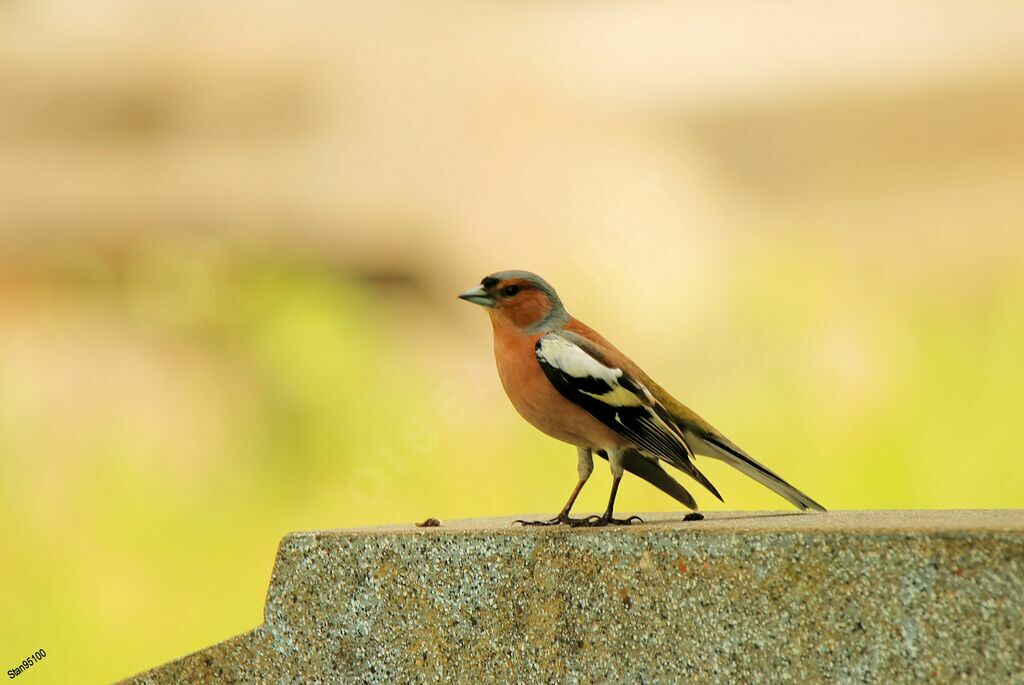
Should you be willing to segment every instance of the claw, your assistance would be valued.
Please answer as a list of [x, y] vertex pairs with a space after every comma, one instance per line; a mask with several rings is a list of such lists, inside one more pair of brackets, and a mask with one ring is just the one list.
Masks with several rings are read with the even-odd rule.
[[601, 521], [601, 517], [596, 515], [591, 515], [581, 519], [577, 519], [569, 523], [573, 527], [591, 527], [599, 525], [599, 521]]
[[634, 515], [624, 519], [619, 519], [606, 515], [602, 516], [591, 516], [572, 524], [575, 527], [602, 527], [608, 525], [630, 525], [635, 522], [643, 523], [643, 519], [638, 516]]
[[536, 520], [532, 521], [519, 519], [513, 521], [513, 525], [517, 523], [523, 526], [553, 526], [563, 524], [573, 526], [588, 525], [592, 525], [591, 520], [598, 520], [600, 517], [593, 515], [582, 518], [572, 518], [566, 514], [560, 514], [552, 519], [544, 520]]
[[554, 518], [546, 520], [529, 520], [517, 519], [512, 523], [533, 527], [544, 527], [564, 524], [573, 527], [602, 527], [608, 525], [630, 525], [634, 523], [643, 523], [643, 518], [634, 515], [624, 519], [618, 519], [606, 514], [601, 516], [591, 515], [581, 518], [572, 518], [565, 514], [560, 514]]
[[639, 523], [643, 523], [643, 519], [637, 515], [633, 515], [625, 519], [611, 519], [610, 522], [616, 525], [630, 525], [635, 522]]
[[561, 522], [558, 517], [548, 520], [531, 520], [533, 521], [518, 519], [512, 522], [513, 524], [517, 523], [523, 526], [548, 526], [557, 525]]

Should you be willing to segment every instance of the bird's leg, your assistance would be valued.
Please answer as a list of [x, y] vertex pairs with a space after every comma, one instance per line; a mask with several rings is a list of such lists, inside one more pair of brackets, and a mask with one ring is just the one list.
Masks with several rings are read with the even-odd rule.
[[614, 505], [619, 485], [623, 474], [622, 453], [618, 451], [608, 450], [608, 458], [613, 472], [613, 482], [607, 507], [603, 515], [593, 520], [586, 520], [571, 524], [577, 526], [604, 526], [609, 524], [618, 525], [629, 525], [635, 522], [643, 522], [639, 516], [631, 516], [625, 519], [616, 519], [613, 515]]
[[574, 525], [580, 525], [599, 518], [594, 516], [578, 519], [570, 518], [569, 513], [584, 485], [588, 480], [593, 469], [593, 459], [591, 450], [586, 448], [578, 448], [579, 463], [578, 468], [579, 479], [566, 504], [557, 516], [551, 519], [535, 521], [517, 520], [513, 522], [526, 526], [547, 526], [563, 524]]
[[558, 515], [551, 519], [530, 521], [524, 520], [517, 520], [513, 523], [518, 523], [524, 526], [549, 526], [562, 524], [575, 525], [585, 524], [600, 517], [592, 516], [584, 518], [573, 518], [569, 516], [570, 510], [587, 480], [580, 480], [575, 487], [568, 501]]

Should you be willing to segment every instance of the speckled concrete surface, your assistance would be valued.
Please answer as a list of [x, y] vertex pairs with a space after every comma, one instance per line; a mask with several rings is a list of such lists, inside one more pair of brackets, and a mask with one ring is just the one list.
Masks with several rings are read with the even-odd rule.
[[522, 529], [503, 519], [451, 523], [435, 529], [404, 526], [289, 534], [281, 543], [268, 596], [263, 627], [126, 681], [139, 684], [257, 682], [296, 683], [493, 682], [628, 683], [866, 683], [921, 682], [1024, 683], [1024, 511], [905, 512], [751, 513], [716, 514], [697, 524], [654, 514], [645, 525], [599, 529]]

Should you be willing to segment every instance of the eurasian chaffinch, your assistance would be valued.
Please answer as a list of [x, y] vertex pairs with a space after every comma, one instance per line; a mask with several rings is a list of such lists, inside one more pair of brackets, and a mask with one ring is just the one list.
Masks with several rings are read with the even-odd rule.
[[[724, 502], [716, 488], [694, 465], [695, 454], [720, 459], [774, 491], [800, 509], [825, 511], [824, 507], [760, 464], [686, 406], [677, 401], [604, 337], [568, 313], [554, 289], [541, 277], [526, 271], [502, 271], [483, 278], [480, 285], [459, 295], [461, 299], [487, 308], [493, 327], [496, 365], [503, 389], [520, 415], [545, 434], [578, 447], [578, 483], [558, 516], [546, 521], [519, 521], [525, 525], [587, 525], [628, 524], [640, 518], [615, 519], [613, 513], [615, 498], [624, 470], [637, 475], [694, 511], [686, 520], [701, 520], [695, 499], [658, 464], [661, 460], [689, 475]], [[613, 482], [605, 514], [580, 519], [569, 517], [571, 508], [591, 473], [594, 453], [610, 462]]]

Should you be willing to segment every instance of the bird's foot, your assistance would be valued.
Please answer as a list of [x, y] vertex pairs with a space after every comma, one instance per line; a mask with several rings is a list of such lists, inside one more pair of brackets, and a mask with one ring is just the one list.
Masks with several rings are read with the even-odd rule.
[[531, 521], [519, 519], [512, 522], [517, 523], [523, 526], [544, 526], [567, 525], [572, 526], [591, 525], [591, 522], [601, 518], [595, 515], [582, 518], [572, 518], [566, 513], [561, 513], [552, 519]]
[[630, 525], [634, 523], [643, 523], [642, 518], [634, 515], [624, 519], [618, 519], [606, 514], [599, 517], [593, 516], [587, 518], [576, 523], [570, 524], [576, 527], [601, 527], [609, 525]]
[[698, 512], [693, 512], [685, 515], [683, 521], [700, 521], [705, 519], [704, 515]]

